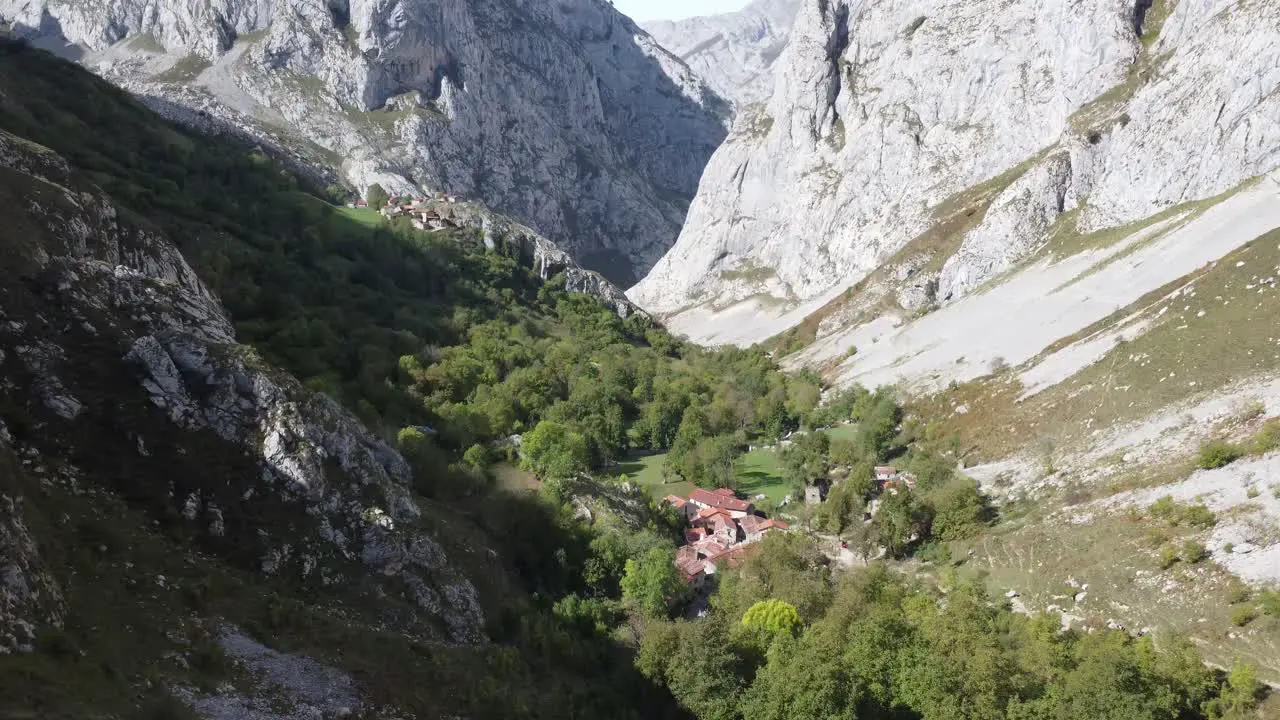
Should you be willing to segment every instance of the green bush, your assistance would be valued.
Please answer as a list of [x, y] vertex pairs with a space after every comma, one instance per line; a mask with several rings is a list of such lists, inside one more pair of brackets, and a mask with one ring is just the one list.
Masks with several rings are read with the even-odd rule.
[[1164, 570], [1170, 568], [1179, 561], [1180, 557], [1178, 551], [1171, 546], [1164, 546], [1159, 553], [1156, 564], [1158, 568]]
[[1258, 593], [1258, 604], [1264, 614], [1273, 617], [1280, 617], [1280, 591], [1272, 589], [1266, 589]]
[[1251, 438], [1249, 445], [1250, 453], [1259, 455], [1264, 454], [1280, 448], [1280, 420], [1273, 419], [1264, 424], [1262, 428]]
[[1216, 517], [1204, 504], [1188, 505], [1176, 502], [1171, 496], [1163, 496], [1151, 505], [1148, 512], [1154, 518], [1161, 519], [1173, 526], [1187, 525], [1202, 529], [1208, 529], [1216, 523]]
[[1247, 584], [1234, 580], [1228, 589], [1228, 600], [1230, 604], [1238, 604], [1246, 602], [1250, 600], [1252, 596], [1252, 590]]
[[1195, 540], [1189, 539], [1183, 543], [1181, 550], [1180, 556], [1183, 561], [1189, 564], [1193, 564], [1198, 563], [1208, 557], [1208, 551], [1204, 544]]
[[774, 599], [759, 601], [751, 606], [742, 617], [741, 622], [742, 627], [761, 629], [772, 635], [794, 635], [799, 631], [802, 625], [802, 620], [795, 606], [782, 600]]
[[1257, 617], [1257, 612], [1254, 607], [1247, 605], [1242, 605], [1233, 609], [1231, 616], [1231, 620], [1234, 625], [1241, 627], [1246, 626]]
[[1223, 467], [1235, 461], [1244, 455], [1243, 449], [1238, 445], [1219, 439], [1215, 439], [1207, 442], [1201, 446], [1197, 460], [1197, 466], [1203, 469], [1214, 469]]

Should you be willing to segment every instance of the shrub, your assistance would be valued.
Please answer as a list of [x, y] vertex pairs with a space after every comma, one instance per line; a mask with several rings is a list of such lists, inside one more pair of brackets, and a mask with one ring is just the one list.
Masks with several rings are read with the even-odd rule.
[[1249, 451], [1254, 454], [1264, 454], [1280, 448], [1280, 420], [1270, 420], [1253, 436], [1249, 444]]
[[743, 616], [741, 622], [743, 627], [762, 629], [771, 635], [794, 635], [802, 625], [802, 620], [795, 606], [779, 599], [771, 599], [757, 602], [749, 608]]
[[1166, 545], [1161, 550], [1156, 563], [1158, 568], [1163, 570], [1168, 569], [1178, 562], [1179, 558], [1178, 552], [1171, 546]]
[[1190, 539], [1184, 542], [1181, 551], [1181, 558], [1185, 563], [1194, 564], [1203, 560], [1208, 556], [1208, 552], [1204, 544], [1198, 541]]
[[1260, 495], [1260, 491], [1255, 487], [1251, 487], [1247, 489], [1246, 494], [1248, 499], [1252, 499], [1256, 498]]
[[922, 545], [915, 553], [915, 557], [920, 560], [938, 565], [948, 565], [952, 560], [952, 553], [950, 547], [947, 543], [936, 540], [931, 540]]
[[1187, 525], [1203, 529], [1211, 528], [1216, 522], [1216, 517], [1204, 504], [1188, 505], [1179, 503], [1170, 496], [1164, 496], [1151, 505], [1148, 512], [1152, 517], [1166, 521], [1170, 526]]
[[1146, 539], [1151, 548], [1158, 548], [1168, 542], [1171, 538], [1169, 530], [1163, 527], [1148, 527], [1145, 532]]
[[1228, 599], [1229, 603], [1234, 605], [1246, 602], [1252, 597], [1252, 589], [1245, 583], [1236, 581], [1228, 588]]
[[1216, 522], [1216, 517], [1203, 503], [1191, 506], [1186, 506], [1182, 515], [1181, 521], [1186, 524], [1195, 527], [1203, 529], [1211, 528]]
[[463, 456], [463, 462], [472, 469], [478, 471], [483, 471], [493, 463], [493, 454], [487, 445], [480, 444], [475, 444], [466, 450]]
[[1220, 439], [1216, 439], [1207, 442], [1201, 446], [1197, 460], [1197, 466], [1203, 469], [1214, 469], [1226, 466], [1243, 456], [1243, 450], [1239, 446]]
[[1242, 627], [1246, 626], [1257, 617], [1257, 613], [1254, 607], [1247, 605], [1237, 606], [1232, 612], [1231, 617], [1232, 623], [1237, 626]]
[[1280, 591], [1272, 589], [1268, 589], [1260, 592], [1258, 596], [1258, 603], [1263, 613], [1273, 617], [1280, 616]]

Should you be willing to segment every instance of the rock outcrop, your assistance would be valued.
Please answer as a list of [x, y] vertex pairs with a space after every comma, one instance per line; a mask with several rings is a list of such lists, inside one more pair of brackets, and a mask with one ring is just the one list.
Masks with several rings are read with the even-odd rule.
[[[23, 497], [6, 494], [10, 489], [0, 484], [0, 655], [34, 650], [39, 626], [61, 626], [65, 609], [60, 589], [44, 567], [37, 545], [23, 518]], [[17, 469], [17, 460], [11, 457], [0, 457], [0, 470], [7, 475], [0, 483], [12, 482]], [[0, 454], [10, 454], [10, 448], [0, 439]]]
[[486, 247], [493, 250], [502, 244], [516, 251], [523, 264], [534, 269], [542, 280], [548, 280], [563, 272], [566, 291], [588, 294], [598, 299], [625, 319], [634, 313], [647, 314], [629, 300], [621, 289], [596, 271], [584, 269], [564, 250], [529, 227], [479, 205], [471, 203], [450, 204], [446, 212], [451, 221], [462, 227], [474, 229], [479, 233]]
[[627, 285], [651, 266], [673, 242], [708, 157], [723, 138], [727, 104], [702, 84], [695, 74], [604, 1], [584, 0], [549, 4], [524, 0], [345, 0], [325, 4], [295, 0], [246, 0], [85, 3], [75, 0], [3, 0], [0, 15], [26, 35], [58, 36], [94, 51], [83, 60], [105, 76], [143, 96], [158, 96], [179, 104], [191, 102], [179, 88], [196, 88], [256, 121], [286, 127], [297, 144], [312, 143], [341, 158], [343, 174], [358, 189], [380, 182], [388, 191], [447, 189], [512, 215], [560, 243], [585, 265]]
[[758, 327], [743, 329], [734, 342], [756, 341], [797, 322], [887, 262], [915, 238], [927, 243], [946, 210], [965, 194], [995, 196], [956, 244], [937, 244], [946, 268], [911, 277], [914, 284], [937, 286], [937, 300], [954, 299], [989, 280], [1043, 245], [1052, 227], [1067, 222], [1066, 233], [1087, 233], [1144, 219], [1172, 205], [1210, 197], [1280, 166], [1278, 39], [1269, 31], [1280, 19], [1280, 7], [1246, 0], [1134, 3], [1111, 0], [1031, 2], [853, 2], [808, 0], [801, 8], [787, 49], [776, 64], [774, 94], [768, 106], [740, 113], [731, 136], [711, 160], [677, 245], [629, 295], [695, 338], [705, 337], [706, 316], [733, 306]]
[[773, 67], [785, 47], [795, 16], [801, 5], [801, 0], [757, 0], [738, 12], [696, 17], [678, 21], [654, 21], [641, 24], [662, 46], [676, 55], [703, 78], [718, 93], [740, 108], [751, 104], [766, 102], [773, 91]]
[[[166, 237], [137, 225], [51, 151], [0, 133], [0, 191], [23, 231], [0, 236], [6, 262], [0, 271], [0, 409], [20, 408], [27, 429], [20, 450], [30, 456], [58, 458], [55, 475], [74, 479], [75, 489], [130, 496], [159, 517], [181, 518], [209, 549], [259, 572], [322, 588], [338, 586], [370, 593], [371, 604], [400, 597], [421, 615], [399, 623], [405, 632], [465, 642], [482, 640], [484, 619], [472, 583], [452, 569], [410, 490], [410, 471], [403, 457], [327, 396], [314, 393], [237, 343], [225, 311]], [[57, 614], [56, 590], [44, 588], [36, 550], [23, 524], [15, 488], [0, 487], [0, 648], [28, 647], [33, 613]], [[19, 443], [6, 429], [0, 449], [0, 471], [4, 471], [9, 445]]]

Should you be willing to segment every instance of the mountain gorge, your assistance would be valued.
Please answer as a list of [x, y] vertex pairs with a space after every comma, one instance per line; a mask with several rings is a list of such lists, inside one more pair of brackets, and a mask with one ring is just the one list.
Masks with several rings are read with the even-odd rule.
[[721, 96], [732, 101], [739, 109], [768, 100], [773, 91], [773, 66], [784, 49], [797, 13], [802, 3], [798, 0], [757, 0], [738, 12], [696, 17], [678, 21], [656, 21], [644, 23], [643, 28], [665, 48], [675, 54], [706, 81]]
[[679, 243], [631, 295], [690, 335], [707, 341], [750, 343], [795, 326], [881, 267], [896, 273], [894, 299], [906, 312], [959, 298], [1028, 257], [1057, 233], [1085, 234], [1141, 221], [1169, 207], [1218, 195], [1276, 167], [1274, 39], [1263, 29], [1275, 23], [1274, 10], [1264, 3], [1182, 2], [1129, 3], [1104, 0], [1084, 3], [804, 3], [775, 72], [775, 91], [769, 105], [740, 113], [730, 137], [709, 163]]
[[0, 0], [0, 685], [0, 718], [195, 720], [530, 718], [1025, 720], [1254, 720], [1279, 714], [1280, 654], [1280, 182], [1280, 11], [1264, 0], [758, 0], [738, 13], [637, 26], [603, 0]]
[[390, 192], [449, 190], [512, 215], [565, 247], [584, 264], [628, 285], [647, 270], [673, 242], [705, 162], [724, 136], [728, 107], [686, 67], [602, 0], [549, 4], [511, 0], [442, 3], [426, 1], [312, 3], [281, 0], [216, 3], [97, 3], [15, 0], [0, 5], [0, 15], [18, 34], [63, 50], [157, 105], [170, 104], [283, 134], [291, 146], [315, 149], [320, 164], [337, 165], [346, 181], [362, 191], [377, 182]]

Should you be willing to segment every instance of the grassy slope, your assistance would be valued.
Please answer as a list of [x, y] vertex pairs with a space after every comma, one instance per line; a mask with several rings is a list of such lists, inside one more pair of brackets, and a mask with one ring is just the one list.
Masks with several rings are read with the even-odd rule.
[[[0, 375], [16, 382], [0, 389], [0, 417], [20, 441], [37, 447], [44, 458], [71, 458], [80, 470], [75, 487], [47, 482], [48, 473], [29, 475], [0, 447], [0, 479], [4, 491], [20, 493], [43, 557], [68, 602], [67, 625], [39, 627], [40, 647], [32, 654], [0, 657], [0, 716], [18, 718], [185, 718], [160, 689], [171, 680], [206, 686], [228, 678], [229, 670], [199, 632], [201, 623], [225, 617], [274, 647], [305, 652], [353, 673], [375, 701], [395, 704], [415, 717], [599, 717], [603, 702], [626, 711], [640, 702], [615, 703], [617, 692], [651, 700], [645, 706], [662, 717], [680, 714], [633, 673], [628, 652], [607, 642], [569, 636], [527, 592], [511, 554], [512, 538], [487, 530], [487, 504], [422, 502], [425, 517], [453, 565], [475, 582], [494, 643], [476, 646], [428, 642], [394, 631], [397, 621], [414, 613], [407, 605], [371, 600], [357, 584], [321, 588], [260, 575], [253, 547], [254, 526], [285, 532], [295, 520], [283, 504], [259, 497], [243, 516], [232, 512], [237, 500], [214, 496], [227, 511], [227, 539], [212, 540], [183, 518], [174, 498], [191, 482], [241, 496], [231, 479], [257, 476], [257, 466], [238, 449], [206, 433], [186, 433], [145, 400], [114, 332], [87, 333], [13, 264], [0, 264], [0, 291], [7, 319], [49, 323], [44, 339], [67, 348], [76, 365], [62, 376], [86, 408], [73, 427], [59, 421], [22, 393], [33, 384], [13, 352], [0, 353]], [[249, 204], [234, 218], [183, 201], [191, 192], [153, 192], [147, 172], [123, 166], [93, 139], [107, 136], [94, 124], [111, 120], [113, 143], [159, 138], [143, 144], [154, 159], [177, 148], [203, 155], [231, 152], [253, 157], [253, 150], [177, 130], [105, 83], [68, 64], [6, 46], [0, 61], [0, 106], [6, 127], [37, 128], [30, 116], [55, 117], [66, 133], [52, 131], [47, 143], [69, 145], [71, 162], [95, 167], [91, 177], [123, 194], [155, 203], [148, 218], [180, 214], [193, 232], [182, 239], [188, 258], [226, 246], [239, 263], [254, 251], [253, 240], [232, 235], [272, 211], [288, 214], [312, 211], [302, 202], [285, 208]], [[331, 229], [345, 242], [342, 255], [301, 255], [282, 266], [319, 276], [322, 267], [344, 277], [374, 238], [368, 230], [333, 212]], [[32, 242], [23, 202], [8, 202], [0, 245]], [[190, 187], [229, 181], [179, 166], [173, 169]], [[0, 191], [14, 198], [26, 197], [28, 188], [4, 184], [24, 176], [2, 173]], [[386, 287], [395, 280], [360, 276], [349, 287]], [[89, 317], [97, 328], [112, 328], [125, 317]], [[507, 504], [515, 517], [536, 513], [537, 507]], [[187, 653], [194, 669], [183, 669], [170, 653]], [[404, 247], [405, 260], [420, 261], [423, 248]], [[137, 435], [145, 435], [151, 454], [137, 453]], [[342, 285], [320, 283], [319, 292], [348, 292]], [[228, 202], [242, 202], [253, 193], [227, 193]], [[619, 685], [600, 674], [619, 670]], [[40, 84], [56, 77], [57, 93]], [[16, 105], [11, 97], [39, 98]], [[349, 293], [334, 303], [356, 302]]]
[[[959, 434], [973, 461], [995, 459], [1032, 446], [1041, 438], [1052, 437], [1061, 443], [1081, 440], [1083, 431], [1141, 418], [1153, 412], [1201, 394], [1213, 392], [1242, 379], [1280, 371], [1280, 332], [1274, 331], [1274, 319], [1280, 311], [1280, 291], [1254, 279], [1280, 276], [1280, 236], [1280, 230], [1259, 238], [1198, 273], [1156, 291], [1114, 314], [1117, 319], [1139, 311], [1156, 322], [1146, 333], [1118, 345], [1101, 360], [1062, 383], [1019, 403], [1022, 388], [1013, 378], [1016, 368], [1003, 376], [967, 383], [917, 403], [916, 410], [924, 416], [937, 418], [940, 431]], [[1195, 294], [1167, 302], [1161, 299], [1190, 280]], [[970, 412], [958, 416], [950, 409], [961, 404], [968, 405]]]
[[344, 217], [363, 225], [373, 228], [381, 225], [383, 220], [381, 214], [377, 211], [370, 208], [350, 208], [342, 207], [337, 209], [337, 212]]
[[[742, 455], [738, 462], [736, 473], [739, 494], [751, 498], [758, 494], [765, 494], [770, 502], [779, 502], [791, 490], [783, 477], [776, 451], [767, 449], [758, 449]], [[625, 474], [633, 482], [648, 490], [653, 497], [660, 498], [668, 495], [687, 496], [696, 486], [684, 481], [665, 482], [662, 470], [663, 463], [667, 457], [666, 453], [635, 455], [631, 460], [618, 464], [611, 473], [615, 478]]]

